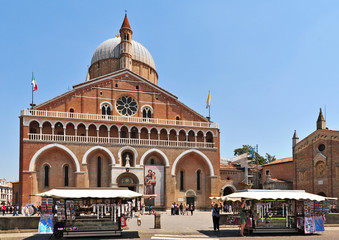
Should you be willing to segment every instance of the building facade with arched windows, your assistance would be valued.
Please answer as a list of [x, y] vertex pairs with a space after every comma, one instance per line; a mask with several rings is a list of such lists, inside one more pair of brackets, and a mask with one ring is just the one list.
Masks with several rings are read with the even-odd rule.
[[94, 52], [86, 81], [73, 86], [72, 90], [38, 105], [32, 109], [21, 110], [20, 121], [20, 201], [21, 205], [31, 202], [37, 204], [40, 200], [34, 195], [56, 187], [125, 187], [144, 194], [157, 194], [154, 205], [160, 208], [169, 208], [172, 202], [185, 201], [194, 202], [197, 208], [208, 208], [210, 203], [209, 196], [219, 196], [219, 175], [220, 167], [219, 132], [218, 125], [213, 123], [179, 101], [175, 95], [158, 86], [158, 76], [153, 58], [145, 47], [132, 39], [133, 33], [126, 15], [120, 30], [120, 36], [104, 41]]

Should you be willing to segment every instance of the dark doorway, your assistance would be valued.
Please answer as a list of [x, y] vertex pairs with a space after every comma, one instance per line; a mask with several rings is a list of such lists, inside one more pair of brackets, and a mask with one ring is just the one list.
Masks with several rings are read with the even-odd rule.
[[223, 192], [223, 196], [229, 195], [229, 194], [233, 193], [233, 189], [229, 187], [225, 187], [227, 188], [224, 188]]
[[325, 197], [326, 197], [326, 194], [323, 192], [319, 192], [318, 195]]
[[128, 189], [132, 191], [136, 191], [136, 187], [134, 186], [128, 186]]
[[191, 204], [191, 202], [194, 206], [195, 197], [186, 197], [186, 204]]

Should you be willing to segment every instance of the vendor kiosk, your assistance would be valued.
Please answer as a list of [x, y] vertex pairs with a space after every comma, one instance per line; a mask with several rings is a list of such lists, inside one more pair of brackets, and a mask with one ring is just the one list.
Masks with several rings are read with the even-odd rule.
[[122, 228], [125, 224], [126, 218], [132, 216], [132, 211], [140, 211], [141, 197], [143, 195], [127, 189], [101, 188], [57, 188], [37, 195], [44, 198], [53, 199], [55, 219], [54, 229], [53, 233], [57, 237], [105, 236], [121, 235]]
[[239, 220], [238, 217], [240, 211], [241, 201], [246, 200], [246, 211], [248, 215], [246, 229], [251, 232], [255, 233], [290, 232], [297, 232], [312, 233], [320, 231], [324, 231], [324, 222], [325, 216], [328, 212], [328, 202], [325, 197], [308, 193], [303, 190], [259, 190], [253, 189], [249, 190], [239, 191], [226, 196], [212, 199], [216, 199], [232, 206], [232, 214], [228, 216], [228, 223], [238, 224]]

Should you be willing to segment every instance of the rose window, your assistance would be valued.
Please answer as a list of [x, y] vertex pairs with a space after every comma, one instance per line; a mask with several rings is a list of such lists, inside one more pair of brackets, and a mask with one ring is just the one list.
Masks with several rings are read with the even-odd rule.
[[137, 113], [138, 107], [136, 100], [128, 96], [123, 96], [116, 101], [116, 107], [118, 112], [122, 115], [127, 116], [131, 116]]

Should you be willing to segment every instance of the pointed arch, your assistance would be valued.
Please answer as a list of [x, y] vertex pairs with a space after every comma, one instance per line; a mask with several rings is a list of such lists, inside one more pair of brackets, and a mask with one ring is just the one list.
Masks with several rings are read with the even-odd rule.
[[140, 162], [140, 166], [143, 166], [145, 158], [146, 158], [146, 156], [153, 152], [159, 153], [164, 159], [166, 163], [166, 167], [167, 167], [171, 166], [169, 165], [169, 161], [167, 157], [161, 150], [154, 148], [153, 149], [149, 149], [149, 150], [145, 152], [141, 158]]
[[34, 170], [35, 163], [39, 156], [45, 151], [49, 149], [54, 148], [54, 147], [59, 148], [65, 151], [70, 155], [74, 162], [76, 167], [76, 172], [80, 172], [80, 165], [78, 160], [74, 153], [71, 150], [64, 146], [56, 143], [52, 144], [50, 144], [43, 147], [36, 152], [32, 158], [30, 162], [29, 169], [30, 172], [33, 172]]
[[95, 150], [102, 150], [107, 153], [110, 156], [112, 164], [113, 167], [116, 163], [115, 159], [111, 151], [110, 152], [107, 148], [100, 146], [95, 146], [93, 147], [86, 151], [86, 152], [83, 157], [82, 162], [83, 165], [87, 164], [87, 158], [89, 154]]
[[190, 153], [195, 153], [202, 157], [206, 162], [208, 166], [210, 171], [210, 175], [213, 176], [214, 176], [214, 170], [211, 162], [207, 156], [201, 152], [195, 149], [189, 149], [191, 150], [187, 150], [179, 155], [174, 162], [172, 166], [172, 170], [171, 172], [172, 176], [176, 176], [175, 175], [176, 166], [180, 159], [186, 155]]

